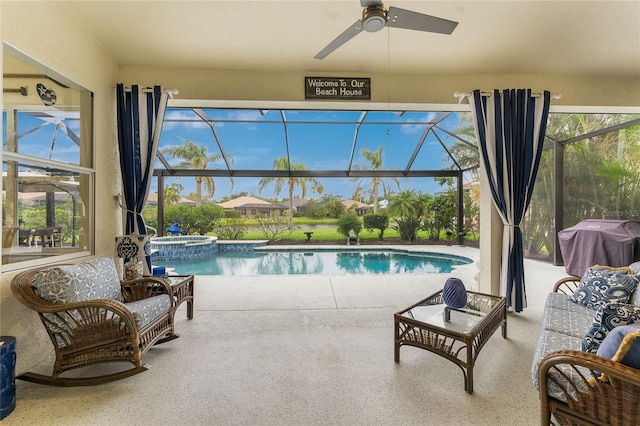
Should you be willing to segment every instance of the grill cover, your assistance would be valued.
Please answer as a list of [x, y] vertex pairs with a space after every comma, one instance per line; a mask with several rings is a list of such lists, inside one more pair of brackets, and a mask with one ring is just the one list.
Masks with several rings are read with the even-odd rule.
[[621, 220], [602, 220], [591, 219], [583, 221], [572, 227], [563, 230], [558, 233], [560, 247], [566, 271], [571, 275], [582, 276], [587, 268], [594, 265], [604, 265], [614, 267], [627, 266], [635, 261], [640, 260], [640, 222]]

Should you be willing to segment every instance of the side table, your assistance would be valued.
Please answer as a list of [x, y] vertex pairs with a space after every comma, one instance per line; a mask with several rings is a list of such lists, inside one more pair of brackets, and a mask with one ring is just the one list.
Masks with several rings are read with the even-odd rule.
[[194, 289], [194, 275], [172, 275], [164, 278], [170, 285], [173, 291], [173, 295], [175, 300], [175, 307], [176, 311], [180, 304], [186, 301], [187, 303], [187, 319], [193, 319]]

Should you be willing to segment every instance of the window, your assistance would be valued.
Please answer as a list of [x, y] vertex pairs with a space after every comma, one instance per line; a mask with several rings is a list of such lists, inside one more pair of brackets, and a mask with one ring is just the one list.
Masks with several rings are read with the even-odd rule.
[[93, 96], [90, 92], [15, 51], [5, 44], [3, 51], [4, 70], [3, 149], [3, 202], [2, 207], [3, 253], [2, 257], [3, 271], [14, 266], [29, 266], [55, 256], [76, 256], [81, 253], [93, 252], [93, 206], [94, 184], [92, 125], [93, 127]]

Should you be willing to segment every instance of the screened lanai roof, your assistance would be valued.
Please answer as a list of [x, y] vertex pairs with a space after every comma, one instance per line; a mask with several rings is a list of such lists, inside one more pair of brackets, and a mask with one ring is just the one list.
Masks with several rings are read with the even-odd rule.
[[[161, 173], [176, 176], [280, 177], [420, 177], [459, 176], [461, 172], [477, 166], [460, 160], [459, 152], [465, 148], [475, 147], [473, 125], [465, 113], [430, 111], [389, 111], [275, 109], [167, 108], [160, 143], [160, 155], [155, 169], [166, 169]], [[187, 161], [176, 156], [167, 155], [167, 147], [180, 147], [186, 140], [206, 148], [207, 155], [212, 159], [204, 170], [195, 168]], [[381, 164], [372, 164], [366, 157], [366, 151], [373, 153], [379, 150], [383, 151]], [[286, 158], [291, 167], [285, 170], [274, 170], [274, 160]]]

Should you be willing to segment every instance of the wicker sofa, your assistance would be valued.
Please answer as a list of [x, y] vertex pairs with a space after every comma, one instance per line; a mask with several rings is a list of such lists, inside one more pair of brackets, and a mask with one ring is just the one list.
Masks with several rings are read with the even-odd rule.
[[[121, 284], [113, 258], [98, 258], [77, 264], [61, 264], [26, 270], [15, 276], [12, 282], [12, 292], [21, 303], [38, 313], [55, 349], [55, 362], [51, 376], [28, 372], [16, 378], [38, 383], [62, 386], [94, 385], [124, 378], [144, 371], [148, 368], [142, 364], [142, 356], [152, 345], [176, 338], [173, 320], [175, 305], [170, 286], [163, 280], [152, 278], [144, 278]], [[134, 364], [132, 368], [88, 377], [60, 377], [64, 372], [93, 364], [123, 362]]]
[[[532, 381], [539, 392], [541, 404], [541, 425], [640, 425], [640, 371], [637, 362], [640, 357], [640, 291], [638, 284], [640, 272], [640, 262], [635, 262], [625, 271], [594, 267], [588, 269], [583, 277], [571, 276], [558, 281], [547, 299], [540, 333], [532, 365]], [[608, 291], [610, 281], [615, 279], [626, 286], [622, 290]], [[629, 332], [622, 326], [639, 331]], [[619, 335], [627, 331], [628, 337]], [[629, 362], [634, 357], [636, 362]]]

